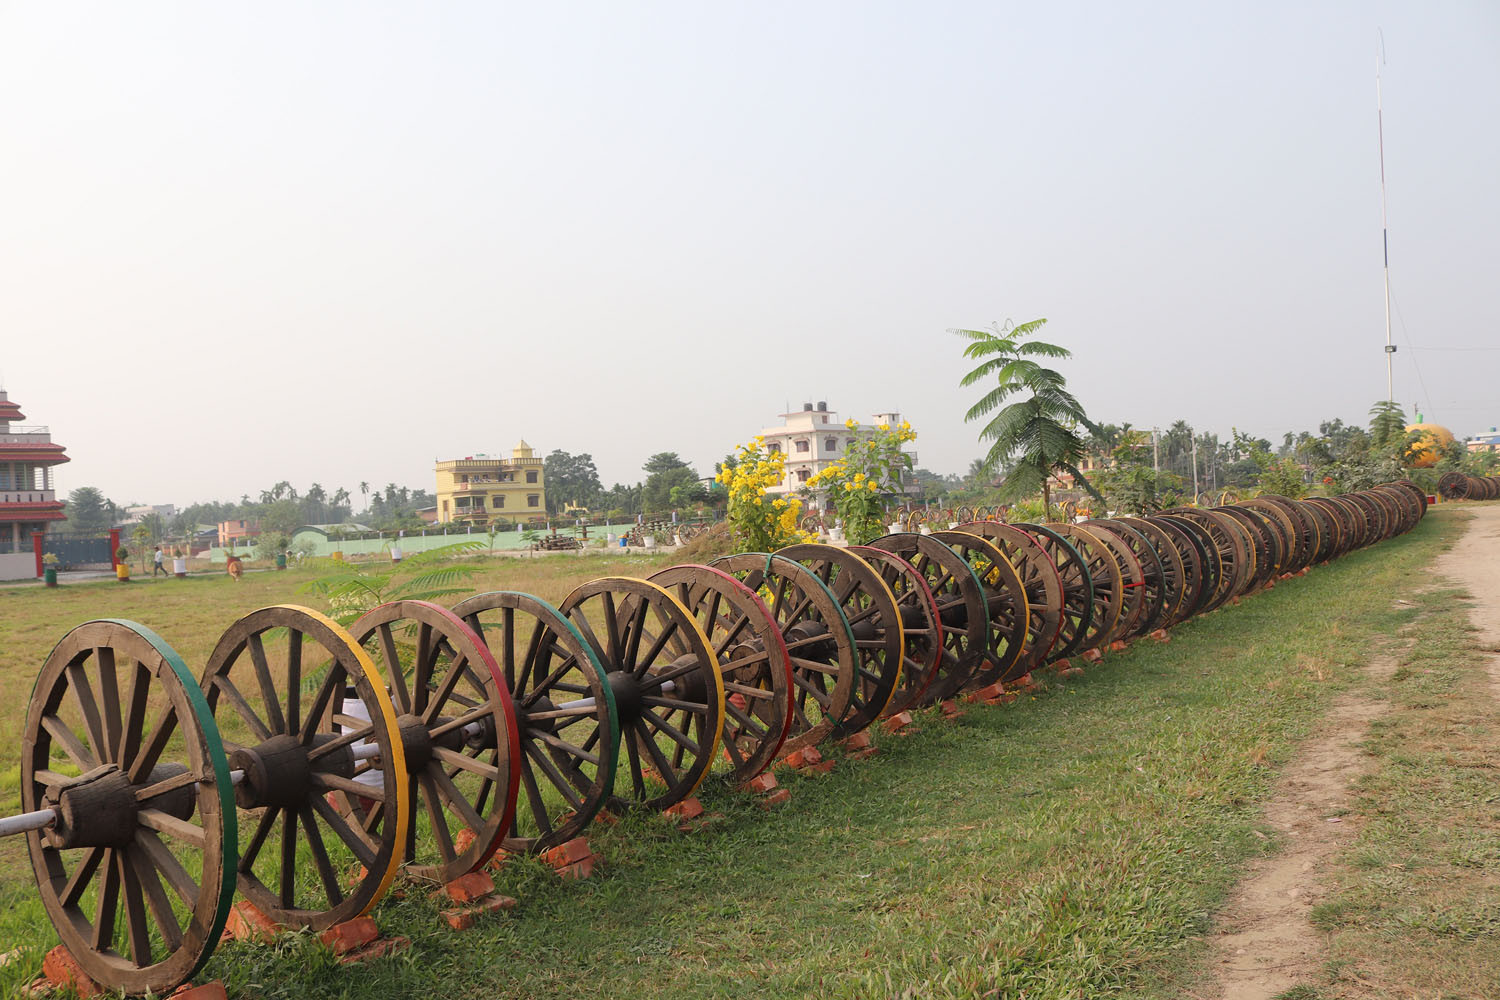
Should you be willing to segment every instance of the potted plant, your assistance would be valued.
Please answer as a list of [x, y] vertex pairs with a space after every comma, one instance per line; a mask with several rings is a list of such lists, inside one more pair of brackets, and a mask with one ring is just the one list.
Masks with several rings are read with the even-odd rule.
[[187, 563], [186, 552], [182, 546], [174, 546], [173, 551], [173, 571], [175, 576], [180, 579], [187, 577]]
[[57, 565], [59, 561], [57, 556], [54, 553], [48, 552], [42, 556], [42, 560], [44, 567], [43, 574], [45, 587], [57, 587]]
[[122, 545], [115, 552], [117, 580], [121, 582], [129, 582], [130, 576], [130, 570], [128, 562], [129, 552], [127, 548]]

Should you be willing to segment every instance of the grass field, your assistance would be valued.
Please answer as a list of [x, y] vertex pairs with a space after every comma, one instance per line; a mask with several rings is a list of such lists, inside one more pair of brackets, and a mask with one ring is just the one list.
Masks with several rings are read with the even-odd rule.
[[[243, 997], [552, 996], [835, 996], [1178, 997], [1201, 975], [1211, 915], [1249, 858], [1276, 847], [1257, 815], [1281, 765], [1308, 734], [1334, 694], [1352, 685], [1375, 644], [1424, 623], [1433, 603], [1417, 597], [1428, 562], [1460, 529], [1460, 515], [1439, 509], [1410, 535], [1365, 551], [1177, 629], [1170, 644], [1145, 643], [1008, 707], [970, 709], [955, 723], [924, 714], [909, 737], [877, 736], [880, 754], [865, 762], [844, 761], [827, 777], [782, 776], [793, 799], [770, 814], [723, 788], [706, 786], [701, 798], [722, 817], [700, 832], [684, 835], [658, 816], [632, 816], [589, 833], [603, 868], [587, 883], [562, 883], [530, 860], [512, 860], [497, 879], [522, 905], [461, 935], [440, 928], [436, 905], [414, 884], [375, 911], [385, 932], [410, 936], [410, 951], [353, 970], [338, 966], [306, 935], [287, 935], [272, 946], [222, 946], [207, 971]], [[253, 607], [292, 599], [310, 571], [249, 575], [239, 586], [217, 579], [0, 592], [0, 681], [12, 695], [0, 728], [0, 756], [13, 802], [19, 721], [34, 670], [65, 629], [88, 617], [131, 616], [155, 628], [197, 668], [230, 620]], [[567, 558], [481, 563], [474, 589], [522, 589], [556, 601], [577, 581], [606, 574], [645, 575], [668, 558]], [[21, 960], [0, 968], [0, 988], [12, 990], [34, 971], [53, 937], [28, 889], [23, 853], [4, 847], [0, 942], [23, 949]], [[1331, 926], [1350, 926], [1375, 888], [1352, 882], [1353, 909], [1324, 913]], [[1492, 873], [1488, 841], [1455, 853]], [[1444, 699], [1431, 692], [1418, 701], [1436, 711]]]

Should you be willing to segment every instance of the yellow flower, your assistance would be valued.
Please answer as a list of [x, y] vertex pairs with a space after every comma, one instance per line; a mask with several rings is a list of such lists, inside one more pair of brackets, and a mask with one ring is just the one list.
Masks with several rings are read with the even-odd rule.
[[868, 491], [873, 492], [877, 491], [877, 486], [874, 481], [870, 481], [865, 484]]
[[851, 482], [846, 482], [842, 485], [845, 492], [852, 492], [855, 488], [855, 484]]
[[777, 499], [773, 502], [773, 506], [777, 508], [783, 508], [787, 506], [787, 501], [784, 499]]
[[867, 478], [864, 473], [856, 473], [854, 477], [854, 483], [863, 483]]
[[846, 428], [853, 430], [857, 429], [858, 425], [858, 422], [852, 418], [845, 421]]

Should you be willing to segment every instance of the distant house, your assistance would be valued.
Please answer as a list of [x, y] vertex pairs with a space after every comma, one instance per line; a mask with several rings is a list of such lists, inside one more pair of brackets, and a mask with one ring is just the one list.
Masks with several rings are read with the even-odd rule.
[[240, 544], [249, 544], [250, 540], [259, 536], [263, 532], [258, 519], [239, 519], [220, 522], [218, 526], [218, 542], [220, 547], [230, 547]]
[[[872, 436], [880, 426], [895, 427], [902, 423], [900, 414], [894, 412], [873, 414], [873, 424], [856, 424], [852, 428], [836, 418], [836, 413], [828, 409], [826, 402], [804, 403], [801, 410], [782, 414], [783, 426], [762, 429], [758, 434], [765, 442], [766, 449], [771, 453], [780, 452], [785, 455], [783, 482], [766, 490], [770, 494], [782, 495], [794, 493], [830, 465], [842, 459], [848, 449], [857, 439]], [[908, 452], [915, 467], [916, 457], [915, 452]]]
[[513, 449], [510, 460], [478, 453], [461, 459], [439, 461], [436, 467], [437, 505], [435, 523], [462, 523], [484, 526], [495, 520], [515, 521], [546, 513], [544, 459], [535, 457], [534, 450], [524, 439]]
[[1466, 442], [1466, 447], [1469, 453], [1485, 453], [1500, 452], [1500, 434], [1494, 426], [1488, 432], [1476, 435]]

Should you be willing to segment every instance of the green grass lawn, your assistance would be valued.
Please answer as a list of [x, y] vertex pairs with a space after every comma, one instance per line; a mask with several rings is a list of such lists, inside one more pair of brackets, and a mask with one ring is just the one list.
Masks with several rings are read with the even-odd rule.
[[[413, 939], [406, 953], [356, 968], [339, 967], [306, 935], [287, 935], [273, 945], [226, 944], [207, 969], [239, 997], [841, 996], [1178, 997], [1200, 976], [1211, 917], [1248, 859], [1275, 846], [1257, 819], [1280, 766], [1311, 731], [1334, 694], [1352, 684], [1374, 647], [1417, 619], [1419, 606], [1397, 607], [1393, 598], [1413, 596], [1432, 557], [1461, 530], [1460, 516], [1439, 509], [1410, 535], [1358, 553], [1175, 630], [1170, 644], [1142, 643], [1069, 681], [1057, 681], [1008, 707], [972, 707], [955, 723], [924, 713], [911, 736], [875, 735], [881, 753], [818, 778], [781, 775], [793, 799], [770, 813], [725, 788], [706, 786], [700, 798], [719, 818], [703, 831], [683, 835], [659, 816], [632, 816], [589, 833], [603, 864], [592, 880], [563, 883], [531, 860], [513, 860], [496, 879], [521, 905], [460, 935], [445, 929], [424, 887], [411, 884], [375, 911], [384, 931]], [[51, 641], [78, 619], [108, 614], [139, 618], [178, 645], [196, 669], [235, 613], [293, 596], [291, 574], [252, 574], [239, 587], [211, 580], [0, 595], [0, 680], [22, 693]], [[31, 974], [54, 939], [10, 857], [0, 915], [0, 943], [25, 949], [21, 961], [0, 968], [0, 988], [13, 989]], [[578, 579], [610, 573], [646, 574], [661, 561], [535, 560], [536, 579], [523, 584], [513, 563], [491, 569], [474, 586], [530, 589], [555, 600]], [[16, 695], [0, 743], [11, 767], [24, 695]]]

